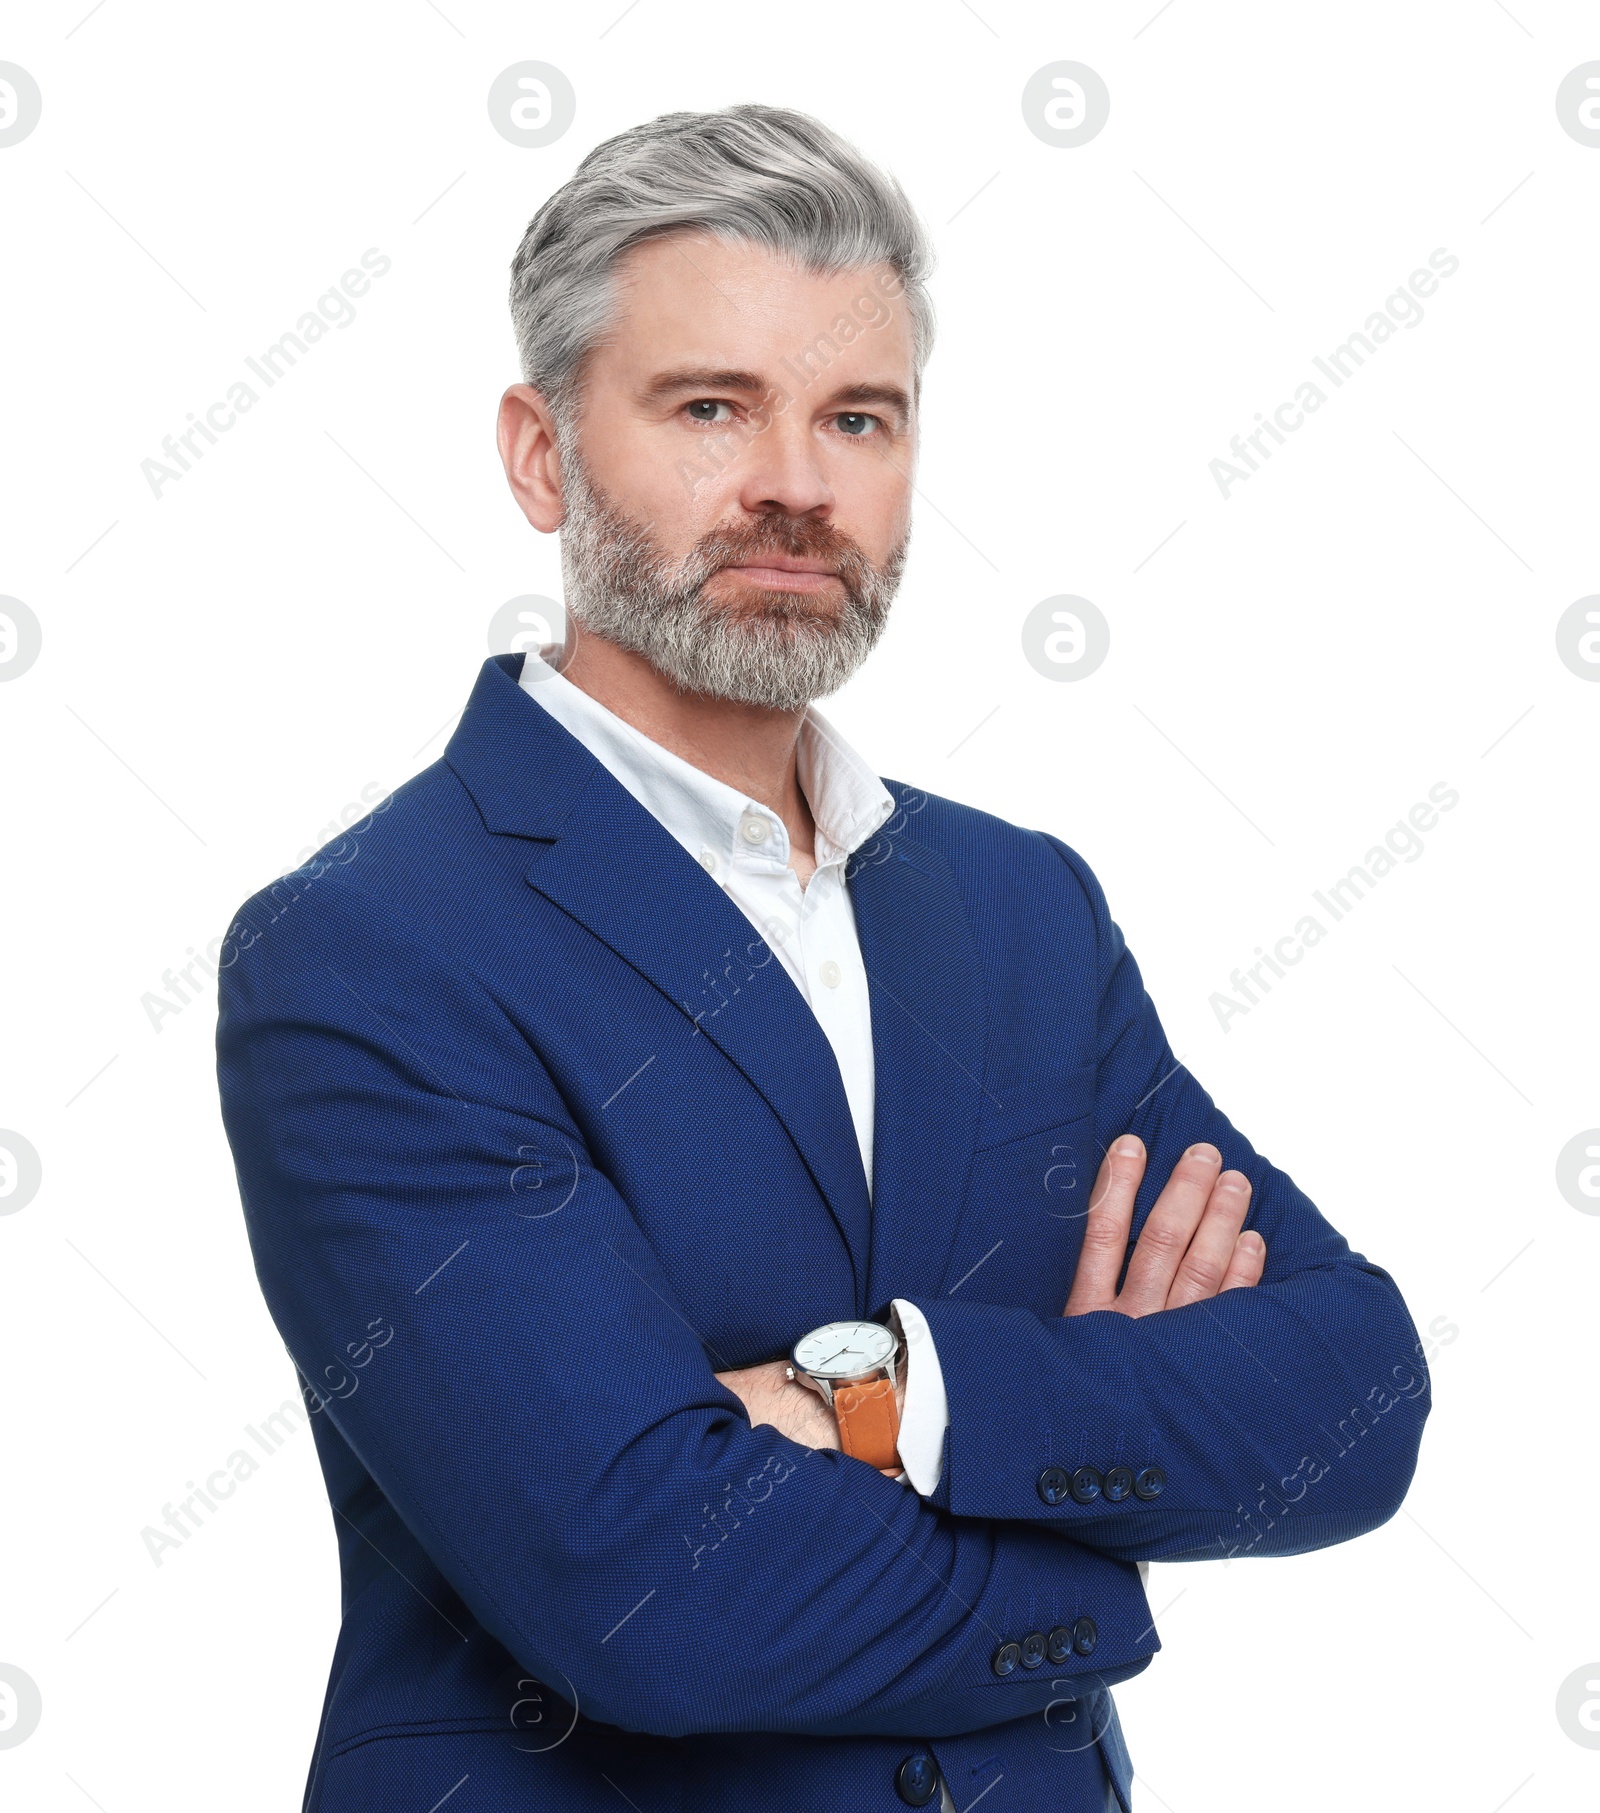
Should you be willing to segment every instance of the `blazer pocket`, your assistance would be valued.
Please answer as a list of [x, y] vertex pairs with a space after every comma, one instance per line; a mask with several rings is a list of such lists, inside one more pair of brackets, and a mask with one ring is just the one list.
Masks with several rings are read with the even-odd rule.
[[1091, 1063], [1057, 1074], [1013, 1081], [985, 1083], [976, 1149], [982, 1152], [1093, 1115], [1097, 1066]]

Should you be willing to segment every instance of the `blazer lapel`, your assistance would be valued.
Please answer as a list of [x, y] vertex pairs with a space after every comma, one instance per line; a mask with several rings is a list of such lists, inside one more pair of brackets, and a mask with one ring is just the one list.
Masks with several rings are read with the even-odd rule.
[[851, 1255], [858, 1311], [864, 1309], [872, 1211], [849, 1107], [832, 1047], [785, 969], [754, 926], [714, 881], [612, 775], [516, 684], [519, 656], [488, 661], [445, 758], [473, 795], [490, 830], [538, 839], [547, 846], [526, 871], [529, 884], [584, 926], [672, 1001], [736, 1065], [783, 1122], [819, 1189]]
[[986, 1037], [979, 956], [955, 880], [940, 855], [895, 831], [896, 817], [852, 859], [849, 884], [870, 992], [875, 1074], [873, 1209], [867, 1296], [868, 1311], [881, 1309], [891, 1296], [938, 1293], [952, 1248], [977, 1137]]

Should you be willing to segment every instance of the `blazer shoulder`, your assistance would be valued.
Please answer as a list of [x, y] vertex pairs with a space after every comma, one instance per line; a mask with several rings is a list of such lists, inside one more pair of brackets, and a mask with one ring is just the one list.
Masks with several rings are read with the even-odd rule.
[[886, 824], [883, 835], [901, 835], [939, 852], [959, 878], [980, 869], [992, 875], [997, 863], [1019, 882], [1059, 886], [1065, 871], [1097, 914], [1104, 908], [1104, 896], [1094, 872], [1080, 852], [1052, 833], [1022, 826], [987, 811], [884, 776], [884, 783], [896, 800], [898, 811]]
[[272, 968], [279, 971], [365, 950], [375, 942], [408, 943], [420, 948], [434, 944], [426, 895], [428, 876], [462, 875], [475, 842], [480, 851], [485, 840], [475, 806], [450, 768], [441, 759], [371, 805], [367, 815], [343, 826], [305, 861], [260, 886], [235, 909], [223, 938], [219, 969], [224, 983], [242, 951], [271, 950]]

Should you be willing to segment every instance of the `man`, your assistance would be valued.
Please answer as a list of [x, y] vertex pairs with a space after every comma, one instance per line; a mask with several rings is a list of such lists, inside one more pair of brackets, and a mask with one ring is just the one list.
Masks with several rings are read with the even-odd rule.
[[1068, 845], [877, 776], [811, 706], [853, 672], [880, 635], [906, 556], [921, 374], [931, 343], [926, 240], [899, 187], [807, 116], [745, 106], [661, 118], [598, 147], [533, 219], [513, 267], [513, 309], [526, 379], [502, 398], [498, 443], [514, 495], [534, 528], [560, 532], [570, 625], [562, 649], [489, 660], [446, 752], [366, 824], [242, 908], [221, 967], [220, 1087], [262, 1288], [302, 1376], [341, 1542], [345, 1612], [306, 1797], [317, 1813], [412, 1807], [611, 1809], [1128, 1809], [1132, 1775], [1108, 1687], [1144, 1669], [1159, 1646], [1141, 1581], [1146, 1561], [1292, 1553], [1355, 1537], [1393, 1515], [1413, 1474], [1429, 1383], [1401, 1296], [1226, 1119], [1172, 1054], [1094, 874]]

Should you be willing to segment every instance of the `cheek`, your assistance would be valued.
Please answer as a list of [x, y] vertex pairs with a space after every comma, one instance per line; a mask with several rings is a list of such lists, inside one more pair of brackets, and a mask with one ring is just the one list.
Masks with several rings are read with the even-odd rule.
[[734, 445], [709, 431], [673, 430], [632, 445], [603, 467], [591, 459], [588, 466], [594, 485], [635, 523], [643, 528], [657, 554], [679, 566], [702, 537], [737, 517], [739, 463]]
[[830, 476], [835, 496], [834, 524], [851, 535], [876, 566], [882, 567], [893, 552], [909, 539], [913, 517], [913, 491], [905, 475], [913, 469], [896, 454], [862, 459], [860, 449], [852, 449], [853, 460], [839, 462]]

